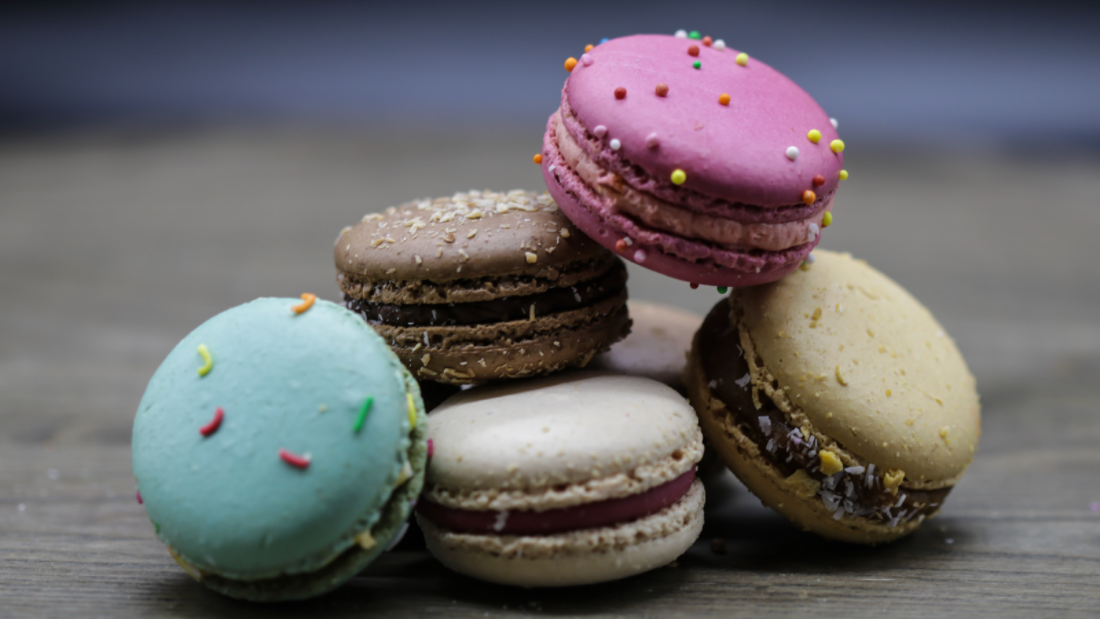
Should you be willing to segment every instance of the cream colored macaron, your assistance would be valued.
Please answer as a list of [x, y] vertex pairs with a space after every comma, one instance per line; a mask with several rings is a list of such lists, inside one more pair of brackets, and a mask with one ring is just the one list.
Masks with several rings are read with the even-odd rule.
[[686, 381], [704, 433], [730, 468], [762, 501], [802, 527], [832, 538], [868, 544], [893, 540], [914, 530], [924, 519], [937, 513], [946, 495], [960, 479], [975, 453], [980, 433], [980, 407], [975, 382], [955, 344], [924, 306], [893, 281], [851, 255], [817, 250], [814, 261], [777, 283], [737, 290], [713, 308], [696, 335]]
[[682, 380], [694, 334], [702, 321], [702, 317], [692, 312], [661, 304], [643, 301], [629, 300], [627, 304], [633, 323], [630, 334], [623, 340], [611, 346], [610, 351], [597, 355], [586, 368], [651, 378], [686, 394]]
[[536, 587], [589, 584], [630, 576], [667, 564], [687, 550], [700, 534], [703, 522], [704, 491], [694, 472], [702, 453], [702, 436], [693, 410], [679, 394], [662, 384], [645, 378], [578, 371], [546, 378], [473, 388], [451, 398], [430, 414], [428, 434], [432, 447], [424, 493], [416, 509], [430, 552], [449, 568], [473, 577], [502, 584]]

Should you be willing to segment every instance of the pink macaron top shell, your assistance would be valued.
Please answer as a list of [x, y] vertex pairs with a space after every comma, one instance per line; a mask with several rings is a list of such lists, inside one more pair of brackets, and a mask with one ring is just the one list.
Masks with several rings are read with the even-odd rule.
[[[598, 133], [606, 145], [617, 139], [615, 155], [665, 183], [678, 168], [687, 176], [681, 187], [733, 203], [764, 207], [780, 207], [798, 204], [807, 189], [824, 196], [835, 191], [843, 161], [843, 153], [834, 153], [829, 144], [839, 137], [828, 116], [808, 94], [781, 73], [751, 56], [744, 67], [735, 62], [739, 51], [703, 45], [701, 41], [662, 35], [636, 35], [607, 41], [590, 51], [591, 64], [578, 63], [567, 79], [563, 95], [577, 120], [590, 132]], [[668, 86], [667, 94], [660, 96], [655, 92], [659, 82]], [[822, 135], [816, 144], [807, 137], [815, 129]], [[786, 154], [791, 146], [799, 150], [794, 161]], [[812, 185], [816, 174], [826, 180], [822, 186]], [[728, 106], [719, 102], [722, 93], [731, 96]], [[690, 46], [698, 47], [698, 56], [689, 55]], [[627, 92], [622, 99], [615, 95], [620, 87]]]

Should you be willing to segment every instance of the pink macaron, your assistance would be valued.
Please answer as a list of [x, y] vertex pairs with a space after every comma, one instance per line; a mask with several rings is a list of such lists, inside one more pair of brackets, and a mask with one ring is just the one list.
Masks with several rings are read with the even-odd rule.
[[831, 206], [839, 181], [847, 176], [835, 123], [807, 93], [775, 69], [717, 41], [690, 38], [678, 35], [637, 35], [606, 41], [565, 66], [572, 71], [562, 91], [560, 108], [549, 119], [543, 145], [542, 171], [549, 190], [565, 214], [585, 233], [623, 257], [651, 270], [692, 283], [720, 286], [750, 286], [778, 280], [798, 267], [819, 241], [821, 230], [832, 221]]

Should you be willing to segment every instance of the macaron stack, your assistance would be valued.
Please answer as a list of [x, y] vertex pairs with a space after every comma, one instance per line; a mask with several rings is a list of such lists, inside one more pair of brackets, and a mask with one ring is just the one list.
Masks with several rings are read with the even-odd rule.
[[[314, 299], [263, 299], [217, 315], [178, 344], [148, 385], [134, 424], [134, 474], [154, 528], [181, 566], [202, 583], [229, 596], [262, 601], [302, 598], [326, 592], [355, 574], [400, 537], [413, 507], [430, 553], [456, 572], [495, 583], [531, 587], [591, 584], [631, 576], [668, 564], [690, 548], [702, 529], [705, 492], [698, 475], [703, 457], [724, 463], [757, 497], [801, 528], [844, 541], [873, 544], [898, 539], [938, 512], [976, 451], [981, 419], [975, 384], [958, 350], [927, 309], [887, 277], [848, 255], [814, 250], [829, 225], [839, 182], [847, 178], [837, 125], [810, 96], [776, 70], [711, 38], [681, 31], [674, 36], [640, 35], [605, 41], [564, 65], [570, 73], [537, 155], [549, 193], [472, 191], [390, 207], [340, 231], [333, 251], [343, 306]], [[627, 300], [625, 260], [686, 283], [735, 289], [704, 318], [659, 304]], [[426, 418], [421, 388], [434, 410]]]

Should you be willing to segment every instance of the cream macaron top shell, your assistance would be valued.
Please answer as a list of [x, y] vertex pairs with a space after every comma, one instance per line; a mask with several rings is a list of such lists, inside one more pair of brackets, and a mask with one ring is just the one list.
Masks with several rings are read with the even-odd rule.
[[429, 463], [427, 498], [446, 507], [477, 510], [554, 509], [636, 494], [672, 480], [689, 471], [702, 456], [702, 438], [694, 411], [681, 395], [665, 385], [646, 378], [590, 372], [574, 372], [536, 380], [516, 381], [473, 389], [454, 396], [430, 413], [428, 434], [435, 451]]
[[971, 461], [980, 436], [980, 406], [974, 379], [951, 337], [920, 302], [886, 276], [849, 255], [819, 250], [813, 253], [817, 261], [772, 284], [738, 290], [732, 299], [741, 318], [742, 342], [747, 331], [753, 351], [745, 350], [755, 385], [760, 387], [796, 423], [805, 422], [838, 444], [834, 447], [847, 467], [871, 462], [882, 468], [905, 470], [905, 487], [935, 488], [953, 485]]

